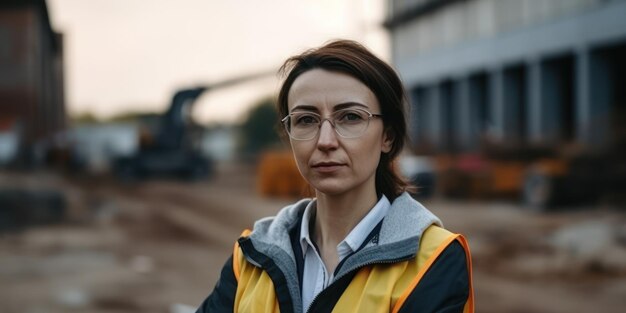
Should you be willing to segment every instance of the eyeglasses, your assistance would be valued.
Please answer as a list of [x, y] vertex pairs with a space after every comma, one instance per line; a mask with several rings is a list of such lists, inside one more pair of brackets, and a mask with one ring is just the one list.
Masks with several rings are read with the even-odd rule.
[[319, 133], [323, 121], [328, 120], [338, 135], [344, 138], [357, 138], [364, 134], [368, 127], [370, 119], [383, 116], [380, 114], [373, 114], [363, 109], [353, 108], [334, 111], [329, 118], [322, 118], [319, 114], [311, 112], [295, 112], [291, 113], [281, 120], [287, 132], [292, 139], [297, 140], [309, 140], [315, 138]]

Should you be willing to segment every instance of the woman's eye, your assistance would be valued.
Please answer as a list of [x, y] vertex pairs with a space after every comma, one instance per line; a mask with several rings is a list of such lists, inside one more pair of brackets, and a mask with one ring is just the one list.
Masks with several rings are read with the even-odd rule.
[[362, 115], [358, 112], [352, 111], [348, 111], [350, 112], [345, 112], [341, 115], [339, 120], [345, 122], [354, 122], [363, 120], [363, 119]]
[[304, 115], [296, 118], [296, 125], [308, 125], [315, 124], [317, 123], [317, 119], [315, 116], [311, 115]]

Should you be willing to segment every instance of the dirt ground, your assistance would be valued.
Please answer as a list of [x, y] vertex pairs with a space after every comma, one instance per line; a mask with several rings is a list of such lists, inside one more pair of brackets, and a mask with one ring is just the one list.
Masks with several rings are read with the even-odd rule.
[[[239, 233], [260, 217], [272, 215], [292, 200], [262, 198], [255, 193], [253, 167], [226, 163], [219, 168], [217, 175], [208, 181], [190, 183], [172, 180], [157, 180], [138, 183], [120, 183], [110, 178], [66, 176], [42, 171], [31, 173], [0, 172], [0, 188], [59, 189], [66, 198], [67, 217], [60, 223], [27, 227], [0, 233], [0, 311], [8, 313], [95, 312], [175, 312], [178, 303], [196, 307], [212, 289]], [[436, 198], [423, 203], [442, 219], [447, 228], [467, 235], [472, 249], [477, 312], [623, 312], [626, 304], [626, 210], [604, 206], [564, 209], [551, 213], [530, 212], [510, 201], [488, 202], [462, 202]]]

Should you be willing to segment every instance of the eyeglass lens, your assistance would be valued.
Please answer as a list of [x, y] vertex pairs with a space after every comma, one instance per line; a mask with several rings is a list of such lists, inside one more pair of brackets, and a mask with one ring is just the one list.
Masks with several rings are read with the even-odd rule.
[[[334, 112], [328, 120], [334, 127], [336, 132], [341, 136], [345, 138], [354, 138], [363, 134], [368, 126], [371, 114], [365, 110], [353, 109], [343, 110]], [[288, 132], [293, 139], [306, 140], [314, 138], [319, 133], [322, 122], [327, 119], [322, 119], [320, 115], [310, 112], [293, 112], [285, 121], [285, 125]]]

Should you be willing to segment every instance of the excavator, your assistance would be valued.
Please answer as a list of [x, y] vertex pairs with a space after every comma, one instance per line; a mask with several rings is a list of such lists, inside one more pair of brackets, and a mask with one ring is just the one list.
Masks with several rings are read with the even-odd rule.
[[135, 154], [117, 158], [113, 161], [113, 172], [119, 178], [125, 180], [166, 176], [195, 180], [209, 177], [213, 171], [213, 163], [211, 159], [200, 151], [197, 142], [200, 127], [192, 122], [189, 113], [193, 104], [204, 92], [233, 85], [252, 80], [273, 75], [275, 71], [264, 71], [258, 73], [241, 76], [202, 86], [181, 89], [175, 92], [170, 105], [166, 112], [158, 118], [157, 127], [152, 131], [147, 127], [142, 127], [139, 138], [139, 149]]

